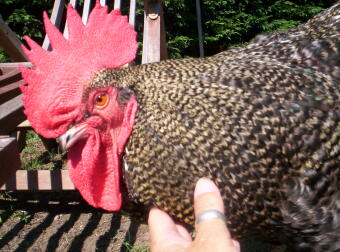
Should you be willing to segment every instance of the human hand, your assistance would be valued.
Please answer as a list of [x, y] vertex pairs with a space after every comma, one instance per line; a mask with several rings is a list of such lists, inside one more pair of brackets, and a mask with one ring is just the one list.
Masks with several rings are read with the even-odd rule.
[[[196, 239], [193, 241], [188, 231], [182, 226], [174, 222], [171, 217], [161, 210], [156, 208], [152, 208], [149, 214], [149, 220], [148, 220], [151, 243], [151, 248], [152, 252], [170, 252], [174, 251], [179, 252], [204, 252], [208, 251], [239, 252], [240, 250], [240, 246], [238, 242], [232, 239], [224, 219], [219, 217], [215, 217], [207, 219], [203, 219], [202, 213], [208, 210], [216, 210], [224, 214], [224, 205], [219, 191], [215, 184], [210, 179], [202, 178], [197, 182], [194, 194], [194, 203], [196, 222]], [[198, 217], [200, 219], [197, 224]]]

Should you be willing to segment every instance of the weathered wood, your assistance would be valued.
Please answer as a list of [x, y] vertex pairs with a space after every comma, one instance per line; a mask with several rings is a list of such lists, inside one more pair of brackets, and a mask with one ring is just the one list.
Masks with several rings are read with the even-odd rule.
[[70, 178], [67, 170], [41, 170], [33, 171], [21, 170], [17, 170], [15, 174], [9, 179], [7, 181], [0, 189], [1, 190], [30, 190], [32, 191], [37, 190], [41, 191], [60, 190], [76, 190]]
[[[10, 83], [10, 84], [2, 86], [2, 88], [0, 85], [0, 96], [4, 94], [13, 90], [15, 90], [19, 89], [20, 86], [25, 84], [26, 83], [22, 80], [18, 80], [18, 81]], [[4, 103], [2, 102], [0, 101], [0, 103]]]
[[14, 68], [2, 68], [0, 64], [0, 69], [3, 74], [1, 75], [0, 76], [0, 87], [2, 87], [9, 84], [16, 82], [22, 79], [20, 71], [16, 67]]
[[129, 23], [135, 27], [136, 10], [136, 0], [130, 0], [129, 18]]
[[0, 104], [4, 103], [17, 96], [21, 94], [19, 87], [24, 84], [24, 80], [20, 80], [18, 81], [2, 87], [0, 87]]
[[5, 68], [1, 67], [2, 63], [0, 63], [0, 77], [3, 75], [7, 74], [15, 69], [12, 68]]
[[18, 150], [20, 152], [25, 148], [26, 144], [27, 128], [21, 128], [23, 129], [16, 130], [16, 134]]
[[11, 58], [15, 61], [27, 61], [27, 59], [22, 50], [20, 41], [15, 34], [3, 20], [0, 16], [0, 45]]
[[147, 63], [156, 62], [167, 58], [167, 54], [165, 42], [165, 33], [163, 13], [162, 6], [162, 0], [144, 0], [144, 28], [143, 45], [142, 64]]
[[17, 69], [17, 67], [2, 67], [2, 64], [4, 63], [0, 63], [0, 78], [3, 79], [1, 78], [4, 74], [5, 75]]
[[6, 134], [14, 130], [17, 125], [25, 120], [26, 118], [23, 112], [23, 105], [21, 100], [22, 96], [23, 95], [20, 95], [0, 105], [0, 134]]
[[17, 146], [16, 138], [5, 136], [0, 136], [0, 186], [2, 186], [10, 177], [14, 175], [16, 170], [20, 168], [20, 158]]
[[7, 71], [4, 69], [9, 68], [17, 68], [21, 65], [27, 67], [31, 67], [33, 66], [31, 62], [12, 62], [10, 63], [0, 63], [0, 69], [3, 71]]
[[31, 125], [29, 121], [27, 120], [24, 121], [17, 126], [17, 128], [23, 128], [27, 129], [31, 128]]
[[[50, 19], [53, 24], [60, 29], [64, 11], [65, 1], [63, 0], [55, 0], [52, 12]], [[50, 42], [47, 35], [46, 35], [44, 39], [44, 41], [42, 47], [43, 48], [46, 50], [50, 50]]]
[[76, 2], [78, 1], [74, 0], [70, 0], [69, 4], [70, 3], [73, 7], [76, 7]]
[[85, 0], [84, 3], [82, 15], [82, 21], [85, 25], [87, 23], [89, 15], [91, 11], [91, 0]]
[[114, 9], [121, 9], [121, 0], [115, 0], [114, 3]]

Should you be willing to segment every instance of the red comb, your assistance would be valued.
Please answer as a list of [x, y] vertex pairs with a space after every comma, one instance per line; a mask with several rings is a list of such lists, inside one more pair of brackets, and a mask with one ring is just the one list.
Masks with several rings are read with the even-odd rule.
[[75, 9], [70, 4], [67, 9], [67, 24], [69, 39], [64, 38], [57, 28], [51, 23], [46, 13], [44, 13], [44, 22], [46, 31], [52, 46], [52, 51], [46, 51], [28, 37], [24, 37], [31, 50], [23, 46], [23, 50], [35, 67], [31, 69], [20, 67], [24, 79], [28, 86], [23, 86], [21, 90], [24, 94], [23, 101], [25, 108], [25, 113], [34, 129], [43, 136], [52, 138], [57, 137], [65, 132], [70, 124], [77, 116], [83, 89], [91, 80], [95, 73], [100, 70], [117, 68], [131, 62], [135, 57], [137, 49], [136, 34], [132, 26], [128, 24], [127, 17], [121, 15], [118, 9], [107, 14], [107, 7], [101, 7], [98, 0], [89, 17], [88, 23], [84, 25]]

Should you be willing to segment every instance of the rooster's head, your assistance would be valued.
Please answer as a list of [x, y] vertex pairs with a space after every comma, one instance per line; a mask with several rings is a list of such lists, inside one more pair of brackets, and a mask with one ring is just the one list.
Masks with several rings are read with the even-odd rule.
[[60, 138], [63, 144], [68, 150], [68, 163], [71, 178], [75, 186], [92, 206], [114, 211], [120, 209], [122, 202], [120, 188], [120, 162], [119, 158], [131, 133], [137, 109], [137, 102], [133, 95], [122, 101], [120, 90], [112, 85], [93, 87], [93, 82], [97, 83], [100, 70], [118, 68], [132, 61], [135, 57], [137, 48], [136, 33], [125, 17], [117, 10], [108, 13], [106, 7], [101, 7], [98, 0], [85, 26], [75, 9], [70, 5], [68, 6], [67, 19], [68, 38], [64, 37], [50, 21], [44, 12], [45, 29], [52, 46], [52, 51], [46, 51], [29, 38], [25, 38], [30, 49], [23, 48], [33, 65], [32, 69], [21, 67], [22, 76], [28, 85], [22, 87], [25, 113], [32, 126], [38, 133], [47, 138]]

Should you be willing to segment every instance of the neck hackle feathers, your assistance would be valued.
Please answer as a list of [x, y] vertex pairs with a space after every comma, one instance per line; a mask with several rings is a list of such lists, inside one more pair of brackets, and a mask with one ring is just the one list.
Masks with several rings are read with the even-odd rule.
[[28, 86], [22, 86], [23, 98], [25, 113], [34, 129], [40, 134], [49, 138], [57, 137], [65, 132], [71, 122], [75, 120], [78, 115], [84, 87], [90, 82], [95, 73], [103, 69], [112, 69], [120, 67], [132, 61], [135, 57], [137, 49], [136, 34], [132, 25], [128, 24], [127, 17], [121, 15], [119, 10], [114, 10], [108, 13], [106, 7], [101, 6], [98, 1], [91, 13], [87, 25], [83, 24], [76, 10], [70, 4], [67, 9], [67, 26], [69, 38], [65, 38], [49, 19], [46, 13], [44, 13], [44, 22], [46, 31], [52, 46], [51, 52], [45, 50], [28, 37], [24, 37], [31, 50], [23, 46], [23, 50], [35, 67], [32, 69], [20, 67], [24, 79]]

